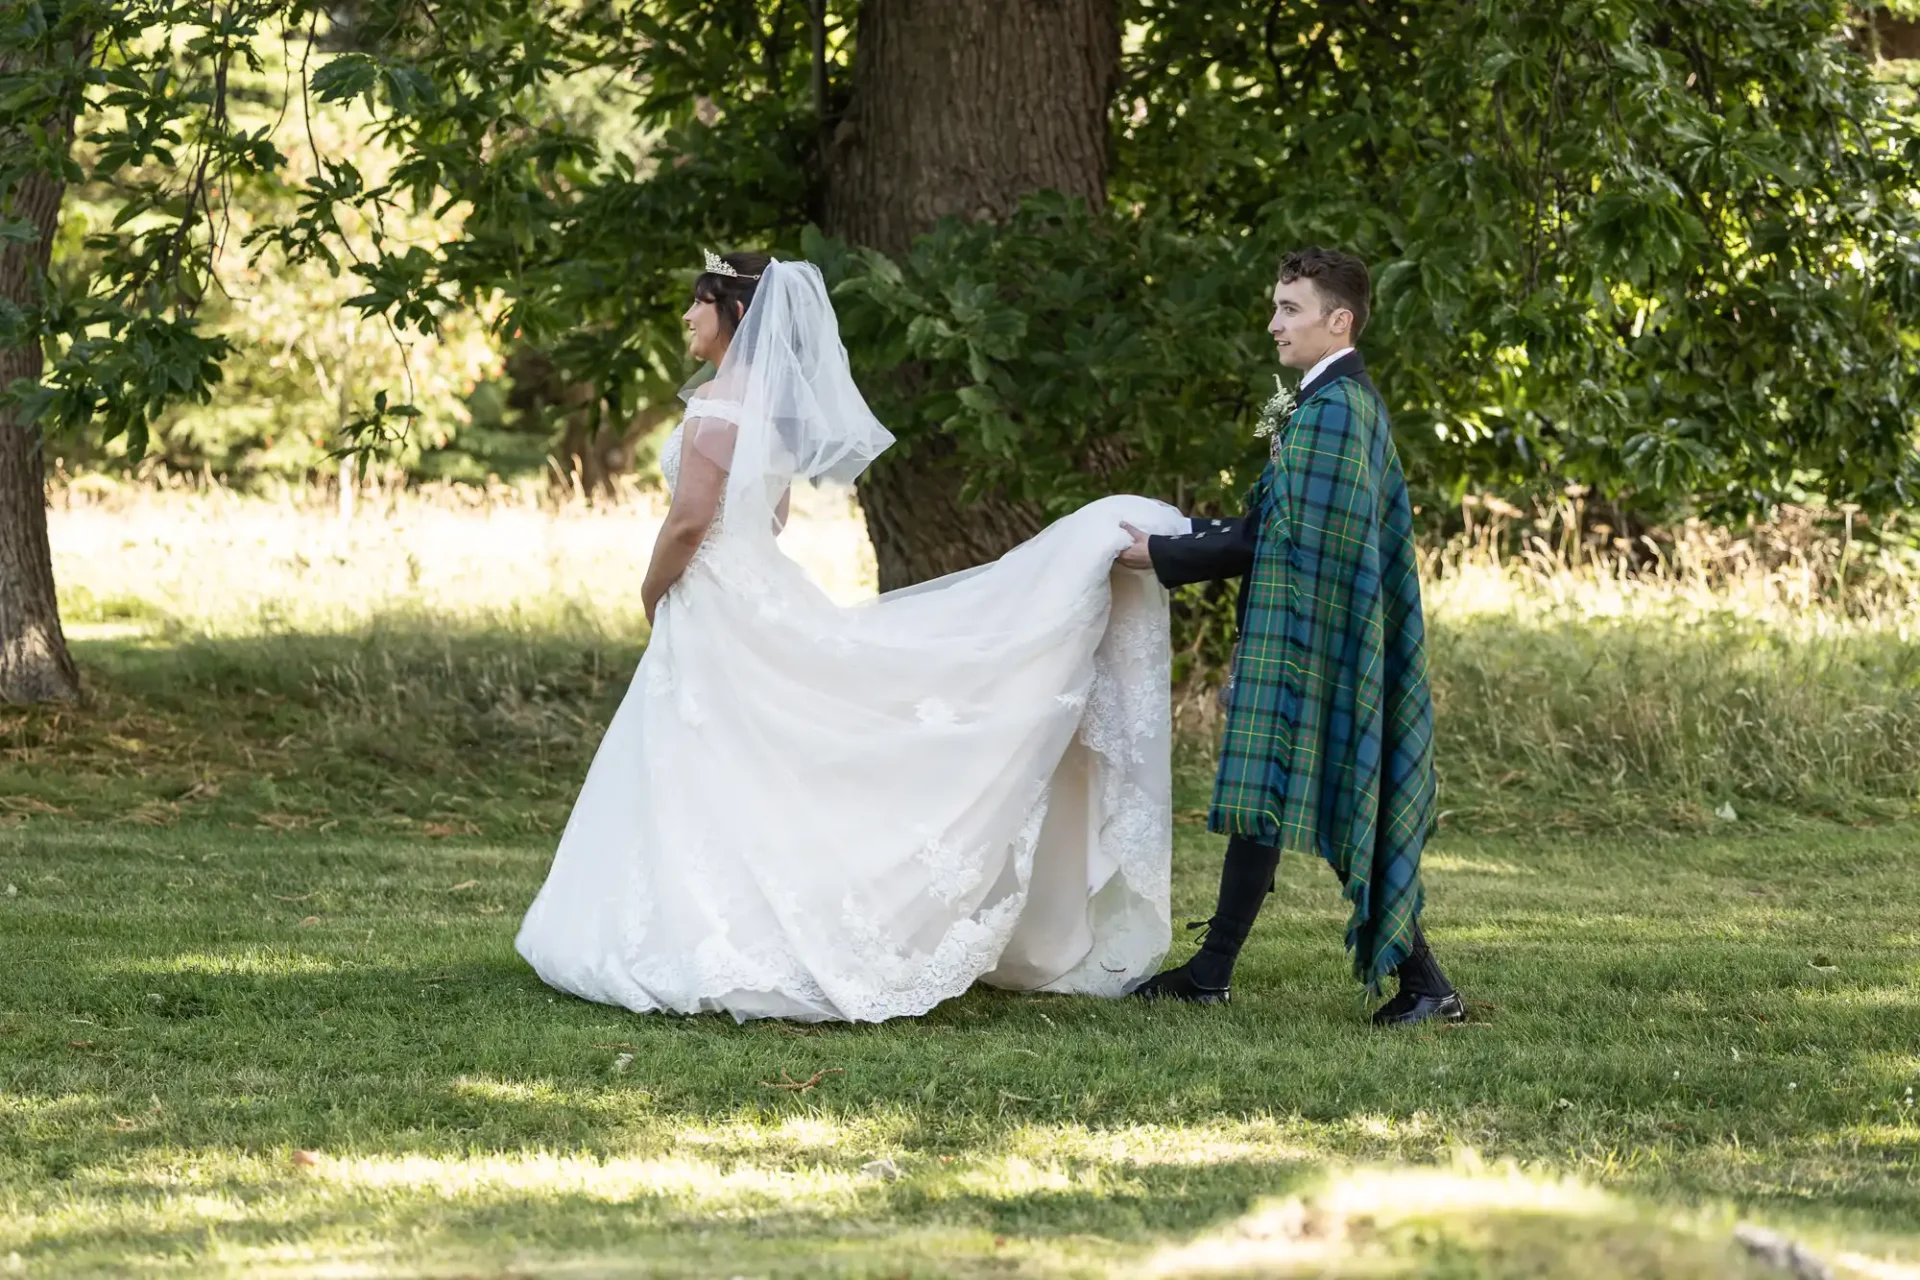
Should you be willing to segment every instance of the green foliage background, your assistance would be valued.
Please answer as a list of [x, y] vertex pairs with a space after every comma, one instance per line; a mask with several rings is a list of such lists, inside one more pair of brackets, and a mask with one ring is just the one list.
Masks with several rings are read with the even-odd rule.
[[[1649, 519], [1691, 510], [1726, 519], [1809, 498], [1895, 509], [1913, 494], [1920, 267], [1920, 134], [1896, 87], [1857, 55], [1847, 8], [1827, 2], [1589, 0], [1559, 6], [1451, 0], [1347, 5], [1126, 0], [1123, 72], [1113, 97], [1114, 168], [1107, 207], [1087, 210], [1041, 194], [1005, 227], [943, 225], [894, 262], [820, 236], [821, 147], [850, 91], [859, 4], [830, 3], [825, 115], [811, 92], [806, 6], [659, 0], [612, 6], [373, 0], [321, 14], [305, 3], [259, 0], [210, 13], [158, 0], [127, 6], [8, 1], [0, 38], [39, 72], [4, 77], [6, 119], [32, 122], [61, 100], [84, 101], [89, 132], [68, 174], [102, 209], [42, 312], [0, 317], [0, 331], [46, 340], [56, 358], [44, 386], [12, 389], [49, 429], [123, 436], [136, 455], [178, 402], [206, 401], [252, 340], [239, 308], [215, 301], [220, 246], [245, 248], [289, 278], [315, 263], [352, 281], [347, 305], [394, 331], [458, 347], [448, 328], [474, 324], [549, 354], [598, 420], [616, 424], [667, 398], [686, 370], [677, 318], [701, 246], [755, 246], [821, 260], [833, 278], [850, 349], [904, 452], [937, 433], [950, 439], [965, 479], [1066, 509], [1094, 492], [1129, 487], [1199, 506], [1231, 504], [1260, 458], [1246, 428], [1274, 373], [1261, 328], [1272, 265], [1284, 249], [1318, 241], [1356, 249], [1376, 264], [1378, 311], [1366, 341], [1424, 504], [1447, 508], [1477, 489], [1524, 499], [1583, 484]], [[474, 421], [460, 377], [436, 397], [370, 372], [323, 414], [346, 437], [418, 450]], [[364, 123], [366, 133], [299, 166], [283, 133], [234, 104], [272, 96], [276, 69], [288, 98]], [[233, 447], [259, 424], [209, 432], [200, 413], [202, 460], [259, 466], [272, 449]], [[0, 197], [28, 166], [55, 162], [48, 147], [0, 164]], [[311, 32], [316, 49], [276, 68], [270, 51]], [[238, 247], [221, 238], [235, 206], [254, 224]], [[96, 32], [90, 61], [61, 55], [81, 29]], [[511, 425], [483, 394], [482, 425]]]

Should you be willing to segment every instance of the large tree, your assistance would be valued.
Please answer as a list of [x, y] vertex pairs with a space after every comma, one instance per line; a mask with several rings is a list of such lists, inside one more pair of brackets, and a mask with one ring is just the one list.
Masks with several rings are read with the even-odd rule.
[[[828, 233], [897, 258], [946, 217], [1006, 222], [1032, 194], [1051, 190], [1101, 208], [1111, 161], [1108, 118], [1119, 67], [1120, 23], [1115, 0], [959, 0], [934, 6], [909, 0], [867, 0], [858, 13], [850, 102], [825, 139], [824, 225]], [[1036, 531], [1045, 516], [1038, 504], [998, 492], [976, 493], [965, 503], [947, 462], [955, 454], [950, 440], [936, 432], [914, 441], [870, 471], [859, 490], [884, 589], [991, 561]], [[922, 372], [909, 363], [894, 375], [910, 395]]]
[[[109, 5], [83, 0], [0, 0], [0, 701], [36, 701], [73, 696], [79, 684], [57, 614], [46, 518], [43, 461], [46, 442], [66, 431], [127, 440], [137, 457], [154, 417], [179, 398], [204, 398], [230, 348], [202, 331], [196, 318], [224, 230], [220, 209], [239, 183], [274, 171], [283, 160], [260, 132], [237, 128], [228, 112], [232, 68], [254, 63], [268, 21], [298, 22], [308, 10], [279, 0], [237, 0], [222, 6], [191, 5], [181, 0], [135, 0]], [[110, 225], [87, 229], [78, 273], [50, 272], [65, 192], [77, 184], [111, 177], [121, 197]], [[99, 107], [110, 111], [111, 124], [86, 137], [75, 137], [76, 122]]]
[[[78, 689], [78, 675], [68, 653], [58, 611], [49, 548], [41, 438], [18, 404], [0, 400], [0, 701], [38, 701], [72, 696]], [[40, 94], [33, 113], [0, 122], [0, 173], [0, 389], [18, 381], [36, 385], [43, 371], [43, 353], [32, 318], [43, 309], [43, 288], [66, 179], [66, 163], [79, 96], [78, 92]], [[33, 40], [0, 46], [0, 87], [37, 80], [78, 87], [74, 69], [89, 60], [91, 33], [77, 24]]]

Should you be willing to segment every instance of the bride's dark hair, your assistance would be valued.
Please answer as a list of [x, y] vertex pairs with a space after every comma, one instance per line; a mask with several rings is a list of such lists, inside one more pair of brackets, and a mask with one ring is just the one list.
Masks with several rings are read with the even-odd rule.
[[773, 260], [768, 254], [751, 251], [722, 254], [722, 260], [741, 274], [737, 277], [714, 272], [703, 272], [695, 281], [693, 292], [696, 300], [715, 304], [722, 331], [730, 340], [755, 294], [760, 278]]

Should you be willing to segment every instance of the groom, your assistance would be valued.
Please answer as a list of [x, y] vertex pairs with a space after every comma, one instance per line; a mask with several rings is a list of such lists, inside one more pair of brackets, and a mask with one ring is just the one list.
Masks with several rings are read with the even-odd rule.
[[1398, 976], [1398, 993], [1373, 1014], [1377, 1026], [1465, 1020], [1464, 1002], [1438, 967], [1421, 930], [1420, 854], [1434, 821], [1433, 725], [1410, 505], [1385, 406], [1354, 346], [1370, 315], [1370, 279], [1364, 262], [1344, 253], [1312, 248], [1286, 256], [1281, 266], [1270, 327], [1282, 365], [1306, 371], [1292, 418], [1276, 431], [1272, 460], [1254, 488], [1248, 513], [1239, 519], [1198, 521], [1190, 534], [1150, 537], [1127, 526], [1134, 540], [1119, 562], [1154, 572], [1165, 586], [1243, 577], [1226, 730], [1208, 828], [1229, 838], [1216, 909], [1197, 955], [1147, 981], [1134, 995], [1225, 1004], [1234, 963], [1273, 881], [1283, 848], [1321, 856], [1334, 868], [1353, 907], [1347, 938], [1357, 976], [1373, 992], [1389, 973]]

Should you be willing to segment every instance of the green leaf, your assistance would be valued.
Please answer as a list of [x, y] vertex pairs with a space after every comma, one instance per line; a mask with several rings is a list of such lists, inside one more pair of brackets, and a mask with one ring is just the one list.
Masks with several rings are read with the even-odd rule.
[[369, 98], [382, 79], [382, 67], [372, 56], [360, 53], [347, 53], [336, 57], [318, 67], [312, 75], [311, 88], [316, 99], [327, 103], [344, 101], [363, 96]]

